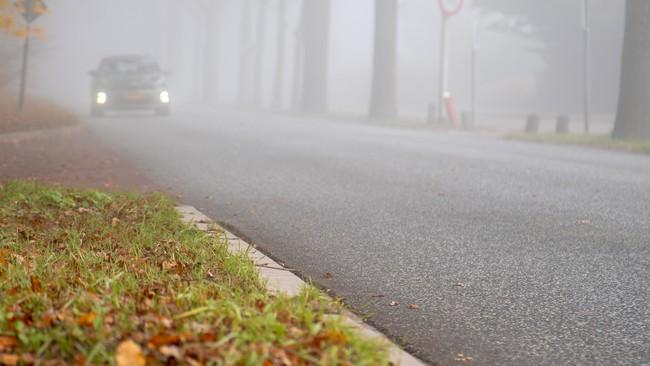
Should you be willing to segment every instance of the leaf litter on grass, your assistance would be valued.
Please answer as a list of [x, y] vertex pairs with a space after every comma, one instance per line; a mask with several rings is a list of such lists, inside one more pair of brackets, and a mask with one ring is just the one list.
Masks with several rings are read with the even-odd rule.
[[325, 314], [338, 311], [341, 306], [310, 287], [294, 298], [268, 294], [253, 264], [247, 257], [228, 253], [226, 238], [221, 234], [209, 236], [181, 222], [170, 200], [160, 195], [107, 194], [100, 192], [62, 189], [21, 182], [0, 183], [0, 294], [0, 354], [4, 363], [39, 363], [53, 365], [80, 364], [151, 364], [350, 365], [388, 365], [387, 352], [383, 346], [362, 338], [339, 320], [328, 318]]

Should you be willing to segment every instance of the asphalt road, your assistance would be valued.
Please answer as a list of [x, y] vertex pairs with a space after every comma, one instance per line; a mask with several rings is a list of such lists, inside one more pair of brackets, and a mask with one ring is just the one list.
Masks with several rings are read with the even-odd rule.
[[[451, 133], [397, 129], [250, 113], [197, 110], [180, 112], [167, 119], [138, 115], [122, 115], [88, 121], [96, 133], [158, 182], [183, 195], [183, 200], [200, 208], [220, 222], [227, 223], [276, 258], [332, 290], [379, 327], [433, 365], [650, 365], [650, 156], [508, 141]], [[454, 361], [459, 353], [474, 358], [470, 363]], [[420, 310], [408, 309], [408, 304], [417, 304]], [[334, 278], [323, 278], [328, 271]]]

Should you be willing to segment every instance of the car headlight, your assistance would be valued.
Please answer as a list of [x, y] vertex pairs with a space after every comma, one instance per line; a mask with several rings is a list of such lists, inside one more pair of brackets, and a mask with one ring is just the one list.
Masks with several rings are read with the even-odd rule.
[[160, 101], [165, 104], [166, 104], [170, 103], [170, 99], [169, 92], [167, 91], [161, 91], [160, 94]]
[[105, 104], [107, 101], [107, 94], [104, 92], [97, 92], [96, 97], [96, 103], [99, 104]]

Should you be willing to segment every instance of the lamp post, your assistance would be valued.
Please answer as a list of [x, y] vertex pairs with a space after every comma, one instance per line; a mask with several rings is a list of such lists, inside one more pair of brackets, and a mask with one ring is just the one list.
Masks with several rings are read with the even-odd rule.
[[460, 12], [463, 6], [464, 0], [438, 0], [442, 15], [441, 22], [441, 29], [440, 33], [441, 37], [440, 41], [439, 84], [439, 90], [437, 112], [437, 117], [438, 123], [444, 123], [446, 119], [446, 115], [444, 106], [448, 93], [448, 49], [447, 28], [450, 18]]

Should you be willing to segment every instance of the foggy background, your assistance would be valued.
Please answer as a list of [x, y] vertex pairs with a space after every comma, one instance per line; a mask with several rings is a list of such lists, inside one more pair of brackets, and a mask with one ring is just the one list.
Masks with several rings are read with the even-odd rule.
[[[149, 54], [158, 59], [164, 70], [168, 71], [174, 105], [206, 103], [212, 105], [292, 110], [300, 91], [300, 49], [295, 40], [300, 35], [300, 0], [193, 0], [187, 1], [159, 0], [57, 0], [46, 3], [52, 12], [36, 22], [46, 30], [46, 39], [33, 42], [28, 94], [50, 97], [79, 110], [89, 105], [90, 72], [103, 56], [117, 54]], [[474, 30], [478, 21], [477, 104], [480, 124], [497, 116], [536, 113], [552, 116], [564, 113], [578, 115], [582, 112], [582, 1], [510, 0], [511, 4], [533, 3], [531, 17], [511, 16], [507, 10], [498, 11], [503, 0], [477, 0], [466, 2], [465, 10], [451, 20], [449, 30], [450, 87], [459, 111], [469, 110], [470, 62]], [[328, 111], [334, 115], [363, 116], [367, 113], [372, 75], [374, 0], [331, 0]], [[398, 100], [400, 118], [422, 121], [426, 118], [427, 105], [436, 101], [438, 90], [439, 33], [441, 16], [437, 0], [401, 0], [399, 4], [398, 59]], [[592, 0], [592, 106], [600, 119], [611, 123], [617, 100], [623, 25], [623, 0]], [[17, 62], [22, 40], [2, 36], [4, 87], [17, 85]], [[276, 96], [278, 30], [281, 23], [285, 25], [280, 93]], [[540, 31], [540, 23], [548, 28]]]

